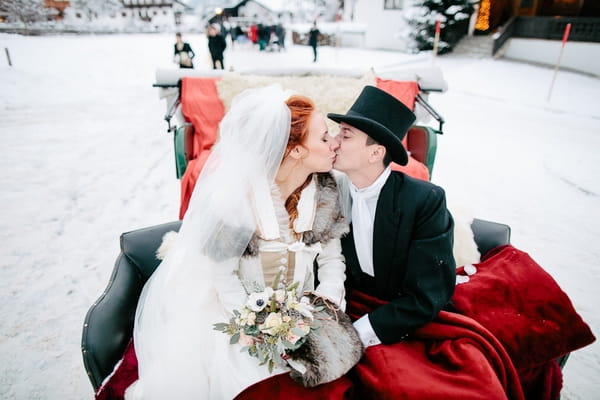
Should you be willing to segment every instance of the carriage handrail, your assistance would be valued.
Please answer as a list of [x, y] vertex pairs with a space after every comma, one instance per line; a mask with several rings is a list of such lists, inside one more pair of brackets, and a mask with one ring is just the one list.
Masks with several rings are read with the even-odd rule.
[[443, 134], [443, 125], [445, 122], [444, 118], [435, 110], [423, 96], [419, 93], [415, 98], [416, 102], [420, 104], [439, 124], [439, 129], [435, 131], [438, 134]]

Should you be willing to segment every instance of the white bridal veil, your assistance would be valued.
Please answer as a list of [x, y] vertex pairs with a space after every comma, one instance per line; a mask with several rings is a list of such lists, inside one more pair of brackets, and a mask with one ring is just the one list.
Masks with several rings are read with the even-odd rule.
[[[177, 240], [144, 288], [137, 308], [134, 332], [134, 342], [139, 364], [140, 379], [128, 394], [127, 398], [159, 399], [170, 398], [233, 398], [239, 389], [260, 379], [266, 368], [257, 368], [256, 360], [244, 354], [240, 357], [239, 348], [229, 345], [227, 335], [213, 330], [212, 324], [230, 320], [225, 310], [240, 307], [246, 299], [234, 274], [239, 260], [256, 228], [253, 206], [254, 192], [269, 189], [281, 162], [289, 138], [290, 112], [284, 101], [291, 95], [276, 84], [263, 88], [246, 90], [235, 98], [229, 111], [220, 124], [219, 138], [198, 179]], [[221, 294], [225, 291], [240, 294], [235, 304], [225, 304]]]

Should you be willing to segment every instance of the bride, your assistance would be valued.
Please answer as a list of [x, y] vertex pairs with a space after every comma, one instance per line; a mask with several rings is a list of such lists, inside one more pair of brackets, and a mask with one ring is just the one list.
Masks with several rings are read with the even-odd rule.
[[[220, 136], [198, 180], [179, 233], [159, 267], [145, 286], [137, 309], [134, 330], [134, 343], [139, 365], [139, 379], [126, 392], [125, 399], [205, 398], [212, 399], [231, 399], [253, 384], [273, 376], [291, 371], [289, 365], [271, 370], [242, 350], [241, 344], [230, 344], [228, 336], [213, 329], [213, 324], [229, 321], [235, 309], [240, 309], [253, 291], [270, 286], [279, 273], [289, 283], [299, 283], [298, 293], [311, 292], [344, 309], [344, 264], [339, 238], [349, 229], [340, 211], [336, 183], [330, 173], [335, 156], [325, 120], [308, 97], [288, 94], [278, 86], [247, 90], [238, 95], [220, 125]], [[336, 367], [333, 379], [344, 374], [357, 362], [363, 352], [359, 341], [350, 323], [346, 328], [352, 345], [336, 352], [346, 365]], [[327, 362], [319, 367], [327, 375]]]

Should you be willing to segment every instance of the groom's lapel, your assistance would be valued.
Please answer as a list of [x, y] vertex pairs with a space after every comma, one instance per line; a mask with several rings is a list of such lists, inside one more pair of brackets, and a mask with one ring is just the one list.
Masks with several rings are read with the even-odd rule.
[[397, 188], [392, 174], [381, 191], [378, 199], [374, 224], [373, 243], [373, 258], [375, 277], [379, 287], [387, 287], [396, 246], [399, 223], [402, 217], [402, 210], [395, 210], [395, 199]]
[[350, 274], [354, 281], [353, 285], [359, 287], [360, 278], [362, 271], [360, 267], [355, 247], [353, 232], [353, 227], [351, 223], [349, 233], [341, 240], [342, 246], [342, 251], [344, 256], [346, 260], [346, 264], [349, 270]]

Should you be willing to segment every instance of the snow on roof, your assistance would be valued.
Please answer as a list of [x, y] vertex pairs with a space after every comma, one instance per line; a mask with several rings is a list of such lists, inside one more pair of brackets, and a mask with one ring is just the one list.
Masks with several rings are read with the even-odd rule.
[[272, 11], [276, 12], [280, 12], [285, 10], [284, 4], [284, 0], [262, 0], [258, 1], [254, 0], [256, 2]]

